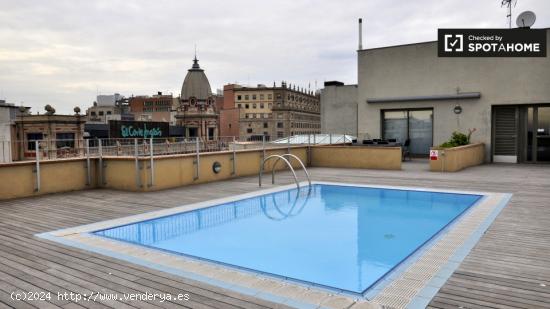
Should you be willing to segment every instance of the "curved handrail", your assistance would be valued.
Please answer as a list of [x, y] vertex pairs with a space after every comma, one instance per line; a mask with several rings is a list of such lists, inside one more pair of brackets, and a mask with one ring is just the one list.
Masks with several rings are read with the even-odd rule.
[[262, 164], [260, 168], [259, 177], [259, 185], [261, 188], [262, 183], [261, 183], [263, 172], [264, 167], [266, 162], [270, 159], [277, 157], [285, 162], [292, 172], [296, 183], [297, 187], [300, 188], [300, 186], [295, 172], [294, 169], [288, 160], [283, 157], [284, 156], [278, 155], [271, 155], [263, 159]]
[[276, 217], [269, 214], [265, 203], [261, 205], [262, 210], [265, 216], [270, 219], [276, 221], [280, 221], [297, 215], [302, 212], [311, 193], [311, 186], [308, 191], [307, 196], [303, 201], [301, 205], [298, 209], [297, 212], [293, 213], [297, 203], [300, 196], [300, 189], [297, 190], [296, 196], [291, 208], [288, 213], [284, 213], [278, 206], [274, 196], [270, 195], [273, 202], [273, 205], [277, 213], [279, 213], [280, 217]]
[[[311, 185], [311, 183], [310, 176], [305, 166], [301, 160], [300, 158], [295, 155], [288, 153], [286, 154], [279, 155], [282, 157], [290, 156], [292, 158], [296, 159], [300, 164], [306, 175], [309, 185], [310, 187]], [[275, 162], [272, 168], [272, 184], [276, 183], [275, 182], [275, 168], [280, 159], [279, 157]]]

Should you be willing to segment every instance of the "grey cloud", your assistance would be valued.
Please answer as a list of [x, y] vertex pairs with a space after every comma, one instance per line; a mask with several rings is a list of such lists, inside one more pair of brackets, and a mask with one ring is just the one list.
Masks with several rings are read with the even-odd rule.
[[[307, 87], [308, 83], [321, 85], [323, 81], [336, 79], [349, 83], [356, 82], [357, 17], [364, 17], [364, 46], [368, 48], [422, 41], [435, 40], [438, 27], [505, 27], [505, 12], [496, 1], [462, 0], [429, 0], [407, 1], [398, 0], [324, 1], [254, 1], [250, 0], [224, 1], [205, 0], [201, 1], [134, 1], [112, 0], [93, 1], [73, 0], [42, 1], [38, 0], [0, 0], [0, 92], [8, 101], [18, 103], [22, 101], [40, 111], [45, 104], [53, 104], [59, 112], [70, 112], [75, 105], [86, 107], [94, 100], [97, 88], [101, 93], [152, 94], [159, 90], [177, 93], [193, 57], [194, 45], [197, 44], [201, 66], [205, 68], [214, 89], [230, 82], [273, 84], [285, 80]], [[518, 2], [515, 13], [528, 9], [535, 11], [538, 16], [537, 27], [550, 27], [550, 2], [546, 0], [524, 0]]]

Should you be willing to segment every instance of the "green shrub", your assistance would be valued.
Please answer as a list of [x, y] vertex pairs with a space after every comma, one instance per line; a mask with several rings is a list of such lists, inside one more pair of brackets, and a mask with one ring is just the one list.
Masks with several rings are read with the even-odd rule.
[[469, 143], [469, 137], [471, 133], [467, 135], [460, 132], [455, 131], [452, 135], [450, 140], [440, 145], [440, 147], [445, 148], [449, 148], [461, 146], [470, 144]]

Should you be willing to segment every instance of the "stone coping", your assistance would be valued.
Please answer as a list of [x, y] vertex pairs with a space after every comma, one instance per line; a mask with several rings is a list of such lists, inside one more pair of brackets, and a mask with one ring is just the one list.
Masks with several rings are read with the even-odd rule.
[[[378, 186], [314, 181], [313, 184], [320, 184], [434, 192], [483, 195], [483, 197], [458, 218], [368, 290], [363, 297], [303, 283], [274, 277], [258, 273], [201, 260], [94, 235], [91, 232], [207, 207], [260, 195], [292, 189], [296, 184], [284, 186], [157, 211], [70, 228], [39, 234], [35, 236], [90, 251], [202, 282], [229, 289], [249, 295], [299, 308], [424, 308], [466, 256], [488, 228], [494, 219], [511, 198], [511, 194], [387, 186]], [[300, 184], [306, 187], [307, 181]]]

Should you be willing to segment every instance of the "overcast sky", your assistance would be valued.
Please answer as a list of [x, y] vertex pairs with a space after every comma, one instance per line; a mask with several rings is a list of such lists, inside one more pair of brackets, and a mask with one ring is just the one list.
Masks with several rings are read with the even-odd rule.
[[[324, 80], [338, 80], [348, 83], [356, 83], [357, 18], [364, 18], [364, 47], [368, 48], [424, 41], [436, 40], [437, 28], [506, 28], [506, 10], [500, 7], [500, 0], [407, 0], [315, 1], [298, 0], [260, 1], [155, 0], [145, 1], [117, 0], [94, 1], [64, 0], [0, 0], [0, 98], [16, 104], [24, 104], [42, 112], [44, 104], [51, 104], [61, 113], [69, 113], [75, 105], [85, 110], [95, 99], [96, 94], [149, 95], [162, 91], [179, 95], [181, 84], [191, 64], [196, 43], [201, 67], [205, 69], [214, 92], [230, 82], [254, 85], [260, 83], [271, 85], [282, 80], [306, 87], [322, 86]], [[550, 27], [550, 0], [518, 0], [513, 19], [523, 10], [533, 10], [537, 15], [536, 28]]]

